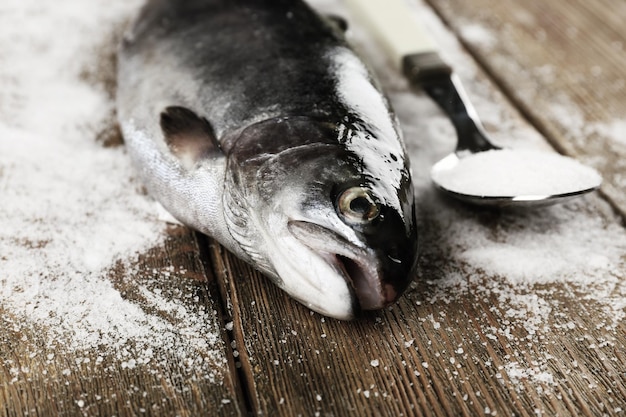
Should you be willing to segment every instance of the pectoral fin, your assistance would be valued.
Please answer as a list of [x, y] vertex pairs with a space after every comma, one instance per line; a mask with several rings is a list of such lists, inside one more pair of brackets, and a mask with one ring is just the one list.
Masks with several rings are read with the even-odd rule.
[[181, 162], [181, 164], [187, 168], [191, 168], [199, 161], [204, 158], [209, 157], [213, 154], [222, 152], [220, 148], [210, 123], [205, 119], [200, 117], [193, 111], [184, 107], [176, 106], [169, 106], [160, 114], [160, 124], [164, 137], [166, 143], [171, 151]]

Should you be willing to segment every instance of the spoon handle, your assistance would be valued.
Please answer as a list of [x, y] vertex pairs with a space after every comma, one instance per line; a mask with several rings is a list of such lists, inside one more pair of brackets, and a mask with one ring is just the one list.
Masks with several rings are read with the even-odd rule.
[[403, 0], [344, 0], [357, 17], [367, 28], [381, 44], [397, 66], [413, 84], [423, 85], [451, 74], [453, 69], [440, 57], [437, 44], [421, 26]]
[[414, 14], [407, 6], [405, 0], [344, 0], [357, 17], [369, 30], [384, 48], [393, 60], [394, 64], [399, 67], [412, 85], [421, 87], [445, 112], [455, 127], [458, 138], [456, 153], [466, 151], [476, 152], [499, 148], [490, 142], [475, 110], [464, 91], [460, 82], [450, 66], [440, 57], [436, 43], [420, 25]]

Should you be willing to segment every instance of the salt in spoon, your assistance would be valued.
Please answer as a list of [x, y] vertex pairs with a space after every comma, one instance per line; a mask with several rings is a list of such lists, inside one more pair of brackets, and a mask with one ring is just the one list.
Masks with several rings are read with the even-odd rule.
[[456, 130], [458, 139], [456, 150], [435, 164], [431, 170], [431, 177], [436, 186], [453, 197], [472, 204], [498, 206], [534, 206], [554, 204], [596, 190], [603, 181], [597, 171], [571, 158], [554, 153], [536, 151], [504, 149], [493, 144], [489, 139], [475, 109], [471, 104], [458, 78], [440, 56], [436, 45], [420, 27], [403, 0], [388, 0], [384, 2], [367, 0], [346, 0], [347, 4], [370, 30], [401, 69], [411, 84], [420, 87], [439, 105], [449, 118]]

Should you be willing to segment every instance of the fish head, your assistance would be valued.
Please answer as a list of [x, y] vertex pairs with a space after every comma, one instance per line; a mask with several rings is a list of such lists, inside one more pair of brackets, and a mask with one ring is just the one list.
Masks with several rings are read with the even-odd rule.
[[408, 164], [403, 155], [395, 156], [388, 168], [396, 170], [391, 181], [379, 172], [373, 173], [364, 162], [364, 158], [337, 140], [340, 128], [335, 124], [315, 122], [305, 118], [293, 118], [277, 122], [266, 122], [243, 133], [244, 139], [237, 145], [245, 148], [256, 147], [258, 157], [252, 158], [243, 149], [236, 153], [239, 186], [244, 188], [252, 222], [262, 238], [257, 246], [269, 268], [264, 268], [281, 288], [314, 311], [340, 319], [352, 319], [364, 310], [379, 310], [396, 301], [414, 277], [417, 248], [417, 237], [412, 187]]

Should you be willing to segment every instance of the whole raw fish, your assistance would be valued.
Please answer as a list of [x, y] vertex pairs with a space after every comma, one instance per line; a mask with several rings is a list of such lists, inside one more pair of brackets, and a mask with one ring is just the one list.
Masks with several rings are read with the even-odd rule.
[[413, 278], [417, 243], [412, 185], [408, 160], [394, 114], [365, 66], [348, 45], [338, 24], [315, 13], [305, 2], [293, 0], [148, 0], [120, 47], [118, 77], [118, 115], [128, 150], [149, 191], [176, 219], [212, 237], [264, 273], [289, 294], [315, 311], [341, 319], [352, 319], [359, 311], [381, 309], [396, 300]]

